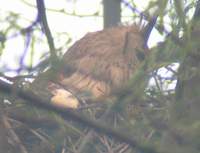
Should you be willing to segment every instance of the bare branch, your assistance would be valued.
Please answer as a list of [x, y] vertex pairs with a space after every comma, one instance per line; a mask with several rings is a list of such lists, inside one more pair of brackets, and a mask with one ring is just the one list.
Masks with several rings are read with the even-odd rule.
[[[139, 144], [137, 141], [130, 137], [130, 135], [123, 133], [120, 131], [107, 126], [101, 122], [101, 123], [83, 116], [83, 115], [77, 113], [71, 110], [68, 110], [64, 108], [57, 107], [51, 103], [46, 99], [34, 94], [31, 90], [22, 90], [24, 89], [18, 87], [17, 89], [16, 87], [16, 95], [20, 98], [24, 99], [25, 100], [31, 104], [40, 108], [53, 111], [60, 115], [64, 118], [66, 119], [70, 119], [77, 122], [82, 124], [88, 127], [93, 128], [96, 132], [100, 132], [104, 134], [112, 136], [118, 140], [124, 142], [128, 144], [137, 150], [146, 153], [158, 153], [158, 151], [150, 146]], [[0, 90], [5, 93], [10, 94], [12, 91], [13, 86], [1, 80], [0, 81]]]
[[52, 64], [52, 67], [55, 67], [55, 65], [58, 61], [58, 57], [57, 56], [55, 47], [54, 42], [50, 29], [48, 25], [45, 9], [45, 7], [44, 0], [37, 0], [38, 17], [39, 19], [40, 25], [41, 23], [42, 31], [43, 29], [46, 36], [48, 43], [51, 55], [50, 56], [50, 60]]

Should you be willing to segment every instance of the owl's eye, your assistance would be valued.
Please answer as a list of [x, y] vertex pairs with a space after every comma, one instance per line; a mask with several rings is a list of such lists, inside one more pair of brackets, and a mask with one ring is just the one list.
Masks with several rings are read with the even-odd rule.
[[140, 61], [146, 60], [145, 59], [145, 53], [139, 49], [136, 49], [136, 55], [139, 60]]
[[63, 75], [68, 76], [69, 76], [76, 70], [74, 68], [68, 65], [65, 65], [63, 69], [62, 70]]

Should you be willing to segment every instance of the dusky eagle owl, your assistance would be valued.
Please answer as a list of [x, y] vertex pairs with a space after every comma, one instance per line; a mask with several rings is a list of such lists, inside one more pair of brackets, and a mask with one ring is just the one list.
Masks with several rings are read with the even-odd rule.
[[113, 90], [120, 88], [125, 85], [134, 73], [134, 72], [141, 63], [137, 56], [138, 52], [147, 55], [148, 50], [145, 46], [144, 36], [145, 30], [136, 25], [131, 25], [127, 26], [121, 26], [105, 29], [101, 31], [93, 32], [87, 34], [81, 39], [74, 43], [63, 56], [63, 64], [58, 71], [57, 75], [57, 79], [48, 83], [47, 89], [54, 95], [51, 99], [52, 103], [60, 107], [74, 108], [78, 108], [80, 104], [80, 100], [91, 100], [102, 99], [109, 96]]

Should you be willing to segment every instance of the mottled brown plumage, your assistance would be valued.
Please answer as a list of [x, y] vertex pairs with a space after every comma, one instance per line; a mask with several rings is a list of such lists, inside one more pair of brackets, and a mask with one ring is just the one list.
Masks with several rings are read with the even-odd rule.
[[121, 26], [110, 28], [100, 31], [90, 33], [86, 34], [83, 38], [74, 43], [70, 49], [64, 54], [63, 59], [62, 65], [57, 72], [55, 77], [48, 79], [52, 75], [47, 72], [34, 81], [36, 91], [45, 96], [49, 94], [51, 95], [51, 102], [55, 105], [60, 107], [71, 108], [76, 108], [80, 106], [79, 104], [80, 100], [83, 101], [104, 101], [104, 98], [109, 97], [112, 92], [119, 89], [125, 85], [134, 73], [138, 67], [141, 62], [136, 55], [141, 54], [141, 53], [145, 55], [148, 51], [144, 48], [145, 44], [143, 37], [143, 30], [139, 29], [139, 27], [135, 25], [130, 26]]
[[112, 90], [120, 87], [124, 85], [130, 78], [133, 74], [135, 70], [138, 66], [140, 62], [136, 55], [138, 51], [144, 51], [145, 54], [146, 52], [143, 46], [144, 46], [143, 31], [139, 29], [136, 25], [131, 26], [122, 26], [110, 28], [100, 31], [89, 33], [77, 42], [65, 53], [63, 58], [64, 62], [64, 67], [61, 68], [61, 72], [58, 74], [61, 76], [58, 82], [67, 89], [69, 89], [72, 93], [76, 94], [81, 93], [90, 93], [90, 98], [98, 98], [109, 95]]

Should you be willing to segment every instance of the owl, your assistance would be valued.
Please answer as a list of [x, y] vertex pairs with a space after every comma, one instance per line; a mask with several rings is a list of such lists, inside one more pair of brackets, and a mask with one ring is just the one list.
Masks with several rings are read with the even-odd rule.
[[140, 58], [138, 58], [138, 55], [146, 56], [148, 54], [148, 50], [145, 46], [144, 35], [144, 29], [136, 25], [120, 25], [120, 26], [108, 28], [100, 31], [88, 33], [82, 38], [74, 43], [63, 56], [62, 63], [57, 72], [54, 80], [48, 81], [48, 85], [44, 85], [51, 94], [51, 102], [56, 106], [76, 109], [76, 108], [80, 107], [82, 102], [103, 100], [110, 95], [113, 91], [121, 88], [127, 84], [130, 79], [134, 74], [135, 70], [137, 69], [141, 62]]

